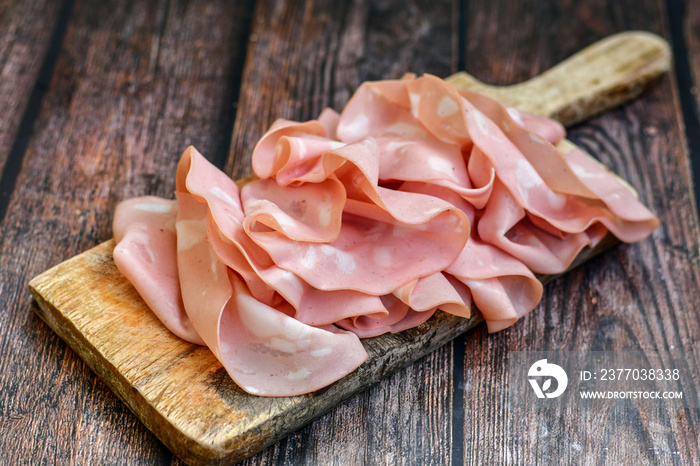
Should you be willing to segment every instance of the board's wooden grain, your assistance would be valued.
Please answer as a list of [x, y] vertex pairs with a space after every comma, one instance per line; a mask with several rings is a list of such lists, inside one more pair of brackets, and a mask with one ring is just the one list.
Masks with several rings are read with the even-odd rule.
[[[649, 87], [649, 82], [657, 79], [669, 69], [671, 57], [669, 43], [654, 34], [638, 31], [617, 34], [597, 42], [531, 80], [509, 86], [495, 86], [482, 83], [467, 73], [461, 72], [452, 77], [451, 83], [491, 96], [504, 103], [519, 108], [528, 108], [533, 113], [550, 116], [569, 126], [635, 98]], [[622, 85], [617, 77], [623, 73], [628, 77]], [[629, 40], [629, 36], [634, 36], [634, 40]]]
[[[222, 464], [241, 460], [308, 422], [350, 396], [441, 346], [481, 321], [477, 312], [468, 320], [440, 313], [426, 323], [409, 331], [363, 340], [369, 359], [357, 370], [331, 386], [310, 395], [284, 398], [267, 398], [248, 395], [231, 382], [213, 356], [204, 348], [186, 343], [168, 332], [150, 313], [128, 282], [115, 270], [110, 254], [114, 244], [106, 243], [58, 266], [32, 280], [30, 287], [40, 305], [40, 315], [60, 336], [70, 344], [158, 437], [174, 452], [190, 464]], [[628, 34], [617, 39], [628, 50], [641, 50], [639, 54], [628, 53], [623, 56], [608, 53], [607, 47], [588, 49], [580, 60], [563, 64], [578, 76], [586, 76], [577, 66], [585, 66], [589, 61], [606, 64], [606, 57], [619, 67], [607, 66], [605, 78], [618, 88], [646, 86], [652, 79], [637, 78], [649, 70], [656, 77], [666, 69], [647, 66], [650, 58], [644, 51], [649, 36]], [[580, 255], [578, 264], [607, 249], [614, 242], [606, 241]], [[612, 102], [601, 89], [601, 103], [586, 108], [597, 110]], [[571, 92], [570, 107], [580, 106], [579, 94]], [[562, 115], [571, 114], [562, 96]], [[534, 111], [535, 106], [523, 101], [521, 108]], [[549, 76], [566, 77], [555, 69]]]
[[[227, 153], [233, 115], [231, 106], [246, 41], [249, 18], [245, 4], [215, 0], [190, 2], [87, 1], [75, 1], [50, 83], [42, 83], [44, 96], [7, 211], [0, 228], [0, 340], [0, 413], [0, 464], [140, 464], [172, 461], [173, 455], [150, 433], [92, 372], [32, 311], [26, 292], [27, 281], [51, 263], [55, 264], [111, 238], [111, 218], [115, 201], [138, 194], [170, 195], [175, 181], [168, 174], [174, 171], [181, 149], [193, 142], [208, 154]], [[36, 59], [36, 48], [27, 48], [24, 64]], [[36, 24], [51, 31], [45, 18]], [[50, 15], [51, 7], [32, 16]], [[31, 23], [32, 15], [14, 24]], [[32, 27], [16, 34], [31, 34]], [[35, 2], [37, 9], [45, 2]]]
[[70, 345], [169, 448], [190, 464], [226, 464], [240, 460], [309, 421], [357, 391], [366, 387], [412, 360], [417, 359], [481, 321], [477, 313], [471, 321], [441, 314], [430, 323], [400, 334], [368, 340], [366, 345], [371, 361], [346, 378], [328, 388], [310, 395], [284, 398], [267, 398], [248, 395], [234, 384], [208, 349], [187, 343], [171, 334], [151, 313], [130, 284], [115, 269], [111, 256], [113, 242], [107, 242], [62, 264], [33, 280], [30, 286], [39, 303], [40, 316]]

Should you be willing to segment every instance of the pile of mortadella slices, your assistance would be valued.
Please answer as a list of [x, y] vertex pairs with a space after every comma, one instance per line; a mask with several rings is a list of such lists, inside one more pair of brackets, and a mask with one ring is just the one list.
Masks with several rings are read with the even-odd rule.
[[260, 396], [290, 396], [311, 392], [344, 377], [368, 357], [359, 339], [410, 328], [426, 321], [438, 309], [467, 318], [474, 302], [492, 332], [506, 328], [538, 305], [543, 289], [533, 273], [556, 274], [565, 271], [584, 246], [595, 246], [609, 231], [623, 242], [634, 242], [647, 237], [659, 223], [623, 182], [578, 149], [562, 155], [552, 146], [566, 135], [563, 127], [556, 122], [508, 108], [484, 96], [456, 88], [432, 75], [362, 84], [341, 114], [328, 109], [312, 122], [276, 121], [255, 147], [252, 161], [255, 177], [241, 188], [191, 147], [184, 152], [177, 168], [175, 201], [148, 196], [128, 200], [118, 205], [114, 218], [115, 264], [161, 321], [180, 338], [209, 347], [241, 389]]

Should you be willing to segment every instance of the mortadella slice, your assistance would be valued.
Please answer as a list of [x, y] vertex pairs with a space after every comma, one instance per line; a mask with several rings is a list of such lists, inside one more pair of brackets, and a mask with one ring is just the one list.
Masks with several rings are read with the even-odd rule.
[[209, 245], [207, 227], [207, 207], [188, 194], [178, 193], [179, 212], [176, 225], [177, 233], [178, 264], [183, 301], [194, 326], [204, 341], [221, 362], [236, 383], [250, 393], [266, 396], [292, 396], [310, 392], [328, 384], [356, 369], [368, 356], [356, 335], [342, 331], [330, 331], [305, 324], [255, 299], [238, 275], [221, 262]]
[[175, 226], [177, 211], [176, 202], [151, 196], [129, 199], [119, 204], [115, 212], [113, 223], [114, 238], [117, 243], [113, 253], [115, 264], [120, 272], [131, 282], [149, 307], [169, 330], [181, 338], [196, 344], [205, 344], [194, 328], [185, 310], [182, 300], [177, 267], [177, 254]]

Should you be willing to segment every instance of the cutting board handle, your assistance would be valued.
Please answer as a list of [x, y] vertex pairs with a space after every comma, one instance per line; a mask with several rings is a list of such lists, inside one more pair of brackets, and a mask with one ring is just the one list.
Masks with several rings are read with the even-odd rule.
[[553, 118], [568, 126], [622, 104], [636, 97], [670, 68], [671, 52], [667, 42], [655, 34], [639, 31], [629, 31], [610, 36], [593, 44], [545, 72], [527, 81], [509, 86], [499, 87], [486, 84], [464, 72], [460, 72], [446, 79], [455, 86], [465, 88], [488, 95], [506, 104], [537, 114]]

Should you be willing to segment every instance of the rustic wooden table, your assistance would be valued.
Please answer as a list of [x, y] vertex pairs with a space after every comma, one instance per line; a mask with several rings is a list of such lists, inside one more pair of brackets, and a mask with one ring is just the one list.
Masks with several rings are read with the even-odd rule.
[[446, 76], [462, 68], [488, 83], [510, 84], [537, 74], [598, 39], [623, 30], [649, 30], [672, 42], [675, 58], [674, 72], [635, 102], [570, 129], [570, 137], [629, 181], [663, 223], [650, 239], [635, 245], [624, 245], [548, 284], [541, 306], [510, 329], [490, 336], [481, 326], [343, 404], [287, 438], [247, 460], [245, 464], [434, 464], [563, 462], [568, 463], [685, 464], [700, 462], [700, 409], [646, 411], [610, 403], [589, 419], [518, 417], [504, 403], [504, 367], [510, 350], [681, 350], [689, 353], [689, 364], [697, 375], [700, 352], [700, 237], [690, 161], [700, 170], [700, 137], [695, 82], [700, 82], [700, 0], [480, 1], [245, 1], [161, 2], [2, 0], [0, 6], [0, 312], [0, 464], [181, 464], [58, 337], [34, 313], [26, 282], [42, 271], [111, 237], [110, 220], [116, 201], [135, 195], [152, 194], [169, 197], [174, 189], [174, 169], [184, 148], [191, 144], [235, 178], [247, 174], [252, 145], [274, 118], [313, 119], [326, 105], [339, 109], [363, 80], [400, 77], [406, 71]]

